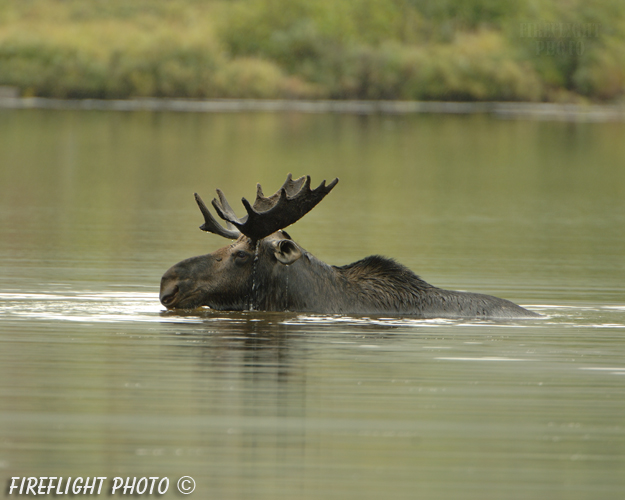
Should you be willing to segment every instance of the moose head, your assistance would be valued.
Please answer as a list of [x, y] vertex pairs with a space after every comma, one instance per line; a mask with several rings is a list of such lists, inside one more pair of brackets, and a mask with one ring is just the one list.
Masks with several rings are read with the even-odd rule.
[[226, 223], [226, 228], [218, 223], [197, 192], [194, 196], [206, 222], [199, 228], [235, 241], [230, 245], [210, 254], [187, 259], [173, 266], [162, 276], [160, 298], [164, 307], [189, 309], [201, 306], [229, 310], [261, 309], [266, 310], [286, 310], [290, 308], [288, 297], [288, 278], [290, 273], [288, 268], [305, 255], [308, 263], [312, 258], [282, 230], [297, 221], [316, 206], [339, 183], [337, 178], [327, 185], [325, 179], [317, 188], [311, 189], [311, 176], [304, 176], [294, 180], [289, 173], [283, 186], [272, 196], [266, 197], [258, 183], [256, 198], [252, 206], [244, 197], [242, 201], [247, 213], [242, 219], [237, 217], [221, 190], [217, 189], [218, 199], [213, 199], [212, 204], [217, 213]]

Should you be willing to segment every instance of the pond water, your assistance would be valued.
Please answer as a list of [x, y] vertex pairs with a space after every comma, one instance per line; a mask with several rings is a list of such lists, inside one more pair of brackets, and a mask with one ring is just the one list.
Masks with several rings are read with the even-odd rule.
[[[8, 492], [12, 477], [107, 477], [103, 491], [110, 490], [114, 477], [169, 477], [168, 497], [175, 497], [178, 477], [193, 476], [196, 497], [229, 499], [528, 498], [622, 498], [625, 482], [625, 124], [502, 120], [486, 116], [403, 116], [285, 113], [192, 114], [188, 113], [37, 110], [1, 110], [0, 119], [0, 479]], [[243, 210], [236, 198], [254, 196], [256, 181], [270, 194], [282, 184], [288, 172], [312, 175], [313, 184], [338, 176], [341, 182], [323, 202], [288, 231], [298, 243], [329, 264], [345, 264], [374, 253], [394, 257], [436, 286], [500, 295], [545, 315], [541, 320], [498, 322], [202, 311], [166, 312], [157, 299], [160, 275], [177, 260], [217, 250], [228, 241], [197, 230], [203, 220], [192, 197], [195, 191], [210, 201], [216, 187], [223, 189], [236, 211]]]

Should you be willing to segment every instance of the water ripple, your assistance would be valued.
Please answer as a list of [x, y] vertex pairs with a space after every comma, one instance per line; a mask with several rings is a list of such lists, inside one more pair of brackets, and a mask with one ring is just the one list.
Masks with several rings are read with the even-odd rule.
[[6, 293], [0, 293], [0, 317], [17, 320], [48, 320], [80, 322], [144, 322], [163, 321], [158, 314], [162, 309], [155, 293], [139, 292], [106, 291], [100, 292], [87, 291], [85, 292], [58, 292], [28, 293], [24, 292]]
[[[238, 321], [249, 322], [260, 321], [268, 313], [258, 312], [233, 313], [201, 308], [190, 311], [165, 311], [160, 303], [156, 292], [133, 291], [54, 290], [39, 292], [9, 291], [0, 293], [0, 317], [5, 319], [111, 323], [115, 322], [200, 323], [220, 321]], [[534, 310], [539, 311], [544, 317], [537, 320], [516, 320], [444, 319], [445, 318], [424, 319], [403, 317], [352, 315], [304, 314], [285, 313], [282, 317], [278, 312], [277, 323], [287, 326], [369, 326], [386, 328], [451, 327], [528, 328], [538, 324], [542, 327], [612, 329], [625, 329], [625, 306], [615, 305], [540, 305], [528, 306]]]

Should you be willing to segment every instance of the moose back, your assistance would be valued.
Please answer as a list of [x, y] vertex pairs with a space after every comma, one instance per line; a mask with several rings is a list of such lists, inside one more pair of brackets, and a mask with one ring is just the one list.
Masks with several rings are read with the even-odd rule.
[[221, 191], [217, 190], [218, 198], [211, 202], [219, 217], [225, 221], [226, 227], [218, 223], [199, 196], [195, 194], [196, 201], [205, 219], [201, 229], [236, 241], [212, 253], [183, 260], [172, 267], [161, 277], [160, 302], [168, 309], [192, 309], [203, 306], [219, 310], [296, 311], [300, 312], [342, 314], [394, 315], [424, 318], [534, 318], [538, 315], [507, 300], [483, 294], [440, 289], [427, 283], [409, 269], [391, 259], [379, 256], [370, 256], [346, 266], [331, 266], [318, 259], [294, 242], [284, 229], [298, 220], [311, 210], [337, 185], [338, 178], [326, 185], [324, 180], [316, 189], [311, 189], [309, 175], [293, 180], [290, 173], [283, 186], [272, 196], [265, 197], [259, 184], [253, 205], [242, 199], [247, 214], [241, 218], [237, 217]]

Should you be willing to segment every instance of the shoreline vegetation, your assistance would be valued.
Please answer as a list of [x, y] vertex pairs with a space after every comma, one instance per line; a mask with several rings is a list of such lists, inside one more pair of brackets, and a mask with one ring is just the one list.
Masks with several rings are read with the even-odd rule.
[[354, 114], [364, 115], [379, 114], [397, 115], [420, 114], [454, 114], [458, 115], [479, 114], [488, 114], [501, 118], [522, 118], [540, 120], [583, 122], [625, 122], [625, 105], [621, 104], [495, 102], [412, 101], [337, 100], [269, 99], [207, 99], [165, 98], [103, 99], [73, 99], [2, 97], [0, 87], [0, 109], [38, 109], [73, 110], [177, 112], [191, 113], [282, 112]]
[[[344, 3], [333, 0], [136, 0], [130, 3], [125, 0], [0, 0], [0, 84], [9, 95], [1, 99], [4, 107], [33, 106], [37, 98], [80, 100], [135, 100], [145, 98], [185, 99], [225, 104], [241, 99], [301, 102], [300, 108], [317, 101], [317, 108], [328, 107], [330, 101], [370, 102], [368, 108], [383, 112], [395, 101], [407, 104], [394, 108], [407, 110], [412, 100], [414, 112], [428, 112], [422, 101], [491, 103], [484, 112], [497, 112], [505, 102], [577, 104], [622, 103], [625, 95], [625, 3], [621, 0], [353, 0]], [[586, 117], [606, 108], [589, 106]], [[622, 109], [618, 105], [610, 110], [622, 118]]]

